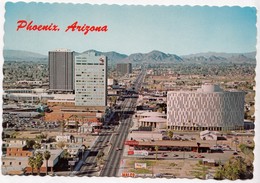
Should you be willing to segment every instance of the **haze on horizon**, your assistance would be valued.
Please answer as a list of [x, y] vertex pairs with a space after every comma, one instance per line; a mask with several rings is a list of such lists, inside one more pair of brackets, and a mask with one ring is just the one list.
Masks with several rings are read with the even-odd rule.
[[[120, 53], [128, 55], [135, 53], [147, 53], [156, 50], [172, 54], [183, 55], [206, 52], [244, 53], [256, 51], [256, 9], [251, 7], [242, 8], [240, 7], [219, 7], [197, 6], [193, 7], [189, 6], [130, 6], [108, 5], [71, 4], [27, 3], [12, 3], [8, 2], [5, 6], [6, 10], [4, 29], [4, 49], [21, 50], [29, 51], [47, 55], [48, 51], [54, 50], [58, 48], [67, 48], [73, 51], [81, 52], [92, 49], [104, 52], [114, 51]], [[56, 32], [42, 31], [30, 31], [22, 30], [16, 31], [18, 20], [34, 21], [34, 24], [56, 24], [60, 27], [60, 31]], [[82, 32], [71, 31], [65, 32], [66, 28], [77, 20], [80, 25], [108, 25], [108, 32], [90, 32], [86, 35]]]

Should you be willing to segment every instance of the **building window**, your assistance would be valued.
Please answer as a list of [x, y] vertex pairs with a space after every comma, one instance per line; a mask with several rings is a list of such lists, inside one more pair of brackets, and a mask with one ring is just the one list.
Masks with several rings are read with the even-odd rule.
[[12, 162], [10, 162], [10, 165], [12, 165]]
[[2, 162], [2, 165], [5, 165], [5, 162]]
[[19, 162], [19, 165], [21, 165], [21, 162]]

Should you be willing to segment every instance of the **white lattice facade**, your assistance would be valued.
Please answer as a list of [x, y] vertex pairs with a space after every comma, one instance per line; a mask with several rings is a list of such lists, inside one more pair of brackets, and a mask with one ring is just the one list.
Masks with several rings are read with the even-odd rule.
[[203, 85], [202, 88], [197, 91], [186, 91], [177, 91], [168, 92], [167, 97], [167, 123], [168, 127], [177, 130], [228, 130], [239, 129], [243, 128], [244, 118], [244, 99], [245, 93], [237, 91], [235, 92], [223, 92], [220, 88], [213, 85]]

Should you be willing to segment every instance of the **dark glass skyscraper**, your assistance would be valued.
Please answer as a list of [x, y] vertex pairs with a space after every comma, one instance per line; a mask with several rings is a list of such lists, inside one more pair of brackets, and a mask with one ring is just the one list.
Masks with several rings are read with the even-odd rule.
[[49, 54], [48, 58], [49, 66], [49, 87], [50, 91], [65, 92], [70, 92], [74, 91], [74, 52], [72, 52], [68, 50], [56, 50], [54, 51], [50, 51]]
[[118, 63], [117, 66], [117, 71], [118, 75], [123, 75], [132, 73], [132, 64], [130, 63]]

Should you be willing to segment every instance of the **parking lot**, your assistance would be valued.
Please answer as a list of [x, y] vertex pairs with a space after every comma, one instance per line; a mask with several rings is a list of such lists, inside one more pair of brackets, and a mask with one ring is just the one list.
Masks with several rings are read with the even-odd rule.
[[5, 125], [4, 130], [9, 131], [15, 130], [16, 131], [33, 131], [38, 129], [47, 130], [56, 130], [60, 128], [60, 126], [59, 122], [54, 122], [56, 121], [50, 122], [46, 122], [40, 119], [38, 119], [27, 117], [20, 117], [16, 115], [12, 115], [4, 114], [3, 117], [3, 122]]

